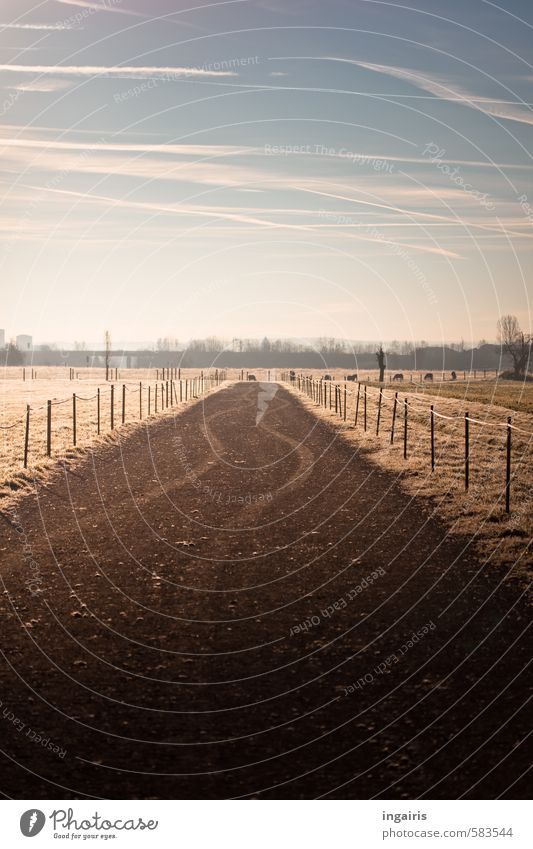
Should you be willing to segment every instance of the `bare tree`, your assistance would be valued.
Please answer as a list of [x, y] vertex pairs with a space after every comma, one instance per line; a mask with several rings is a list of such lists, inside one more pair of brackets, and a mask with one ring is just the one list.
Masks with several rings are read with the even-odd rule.
[[385, 353], [381, 343], [378, 350], [376, 353], [376, 357], [378, 362], [379, 370], [379, 382], [383, 382], [385, 373]]
[[111, 337], [109, 330], [105, 330], [105, 356], [106, 378], [108, 382], [110, 373], [110, 363], [112, 346]]
[[25, 361], [24, 355], [17, 346], [14, 341], [10, 341], [6, 349], [5, 354], [4, 365], [15, 366], [24, 365]]
[[498, 333], [498, 338], [503, 347], [513, 360], [514, 378], [523, 378], [529, 366], [530, 357], [533, 338], [531, 335], [525, 335], [521, 329], [516, 316], [510, 314], [502, 316], [497, 322]]
[[179, 340], [175, 337], [170, 337], [159, 337], [157, 340], [156, 347], [157, 351], [162, 352], [174, 352], [179, 351]]

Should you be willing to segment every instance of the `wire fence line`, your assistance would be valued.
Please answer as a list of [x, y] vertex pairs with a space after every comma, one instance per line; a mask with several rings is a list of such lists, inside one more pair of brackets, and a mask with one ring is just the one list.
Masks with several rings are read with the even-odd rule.
[[[450, 383], [493, 380], [501, 374], [502, 368], [482, 368], [450, 369], [434, 368], [429, 371], [418, 366], [411, 367], [385, 368], [385, 382], [392, 383], [401, 378], [414, 385], [427, 386], [433, 383]], [[52, 379], [59, 379], [67, 381], [93, 381], [106, 376], [106, 368], [102, 365], [81, 365], [74, 367], [66, 365], [38, 365], [28, 366], [4, 364], [0, 374], [0, 378], [5, 380], [40, 381]], [[147, 382], [171, 379], [180, 379], [187, 377], [186, 372], [196, 371], [200, 373], [201, 369], [188, 366], [175, 366], [170, 365], [164, 367], [131, 365], [109, 366], [107, 370], [107, 379], [116, 383], [122, 380], [137, 379]], [[352, 367], [331, 368], [333, 381], [343, 380], [345, 374], [355, 371], [362, 382], [377, 380], [379, 372], [375, 367], [361, 368], [354, 362]], [[266, 372], [281, 370], [283, 366], [245, 368], [235, 365], [230, 370], [242, 375], [252, 371], [260, 374], [264, 377]]]
[[[198, 376], [206, 369], [175, 366], [151, 367], [124, 366], [120, 367], [110, 366], [80, 366], [76, 368], [65, 365], [42, 365], [38, 367], [19, 366], [4, 364], [0, 371], [0, 380], [30, 382], [52, 380], [93, 382], [101, 379], [107, 382], [134, 379], [138, 379], [144, 382], [157, 381], [165, 381], [169, 379], [179, 380]], [[190, 371], [198, 373], [191, 376]], [[225, 369], [216, 369], [217, 372]]]
[[[117, 387], [114, 383], [106, 383], [98, 386], [95, 393], [87, 396], [76, 393], [62, 399], [49, 399], [43, 403], [26, 404], [24, 413], [8, 424], [0, 425], [0, 429], [5, 435], [0, 465], [27, 469], [30, 464], [54, 456], [59, 456], [71, 448], [76, 448], [80, 442], [89, 443], [95, 436], [112, 432], [122, 425], [155, 416], [190, 401], [196, 400], [223, 383], [226, 377], [223, 371], [180, 380], [170, 376], [175, 370], [165, 370], [165, 380], [146, 383], [142, 381], [134, 387], [123, 384]], [[61, 415], [56, 415], [54, 411], [69, 405]], [[18, 430], [21, 435], [7, 433]]]
[[[362, 382], [352, 382], [349, 392], [347, 381], [340, 384], [324, 378], [319, 380], [293, 372], [282, 372], [282, 379], [314, 402], [316, 406], [334, 411], [340, 420], [366, 433], [375, 428], [376, 437], [387, 432], [391, 446], [397, 441], [402, 441], [403, 457], [407, 461], [414, 422], [419, 426], [419, 431], [416, 435], [418, 448], [420, 443], [420, 426], [428, 441], [428, 462], [433, 473], [438, 469], [439, 459], [437, 439], [439, 435], [437, 423], [454, 428], [454, 440], [453, 448], [461, 464], [465, 490], [469, 489], [471, 481], [472, 462], [475, 443], [482, 443], [485, 449], [504, 452], [505, 459], [503, 478], [503, 490], [506, 514], [511, 511], [511, 487], [514, 477], [513, 466], [519, 464], [533, 443], [533, 433], [514, 424], [510, 415], [506, 421], [491, 421], [471, 416], [468, 411], [454, 415], [448, 415], [437, 411], [434, 404], [422, 403], [416, 395], [414, 404], [411, 396], [400, 399], [398, 391], [392, 392], [384, 387], [369, 386]], [[520, 458], [515, 459], [513, 455], [513, 433], [524, 443]], [[504, 439], [501, 444], [493, 436], [503, 431]], [[457, 443], [457, 427], [461, 430], [460, 449]], [[476, 426], [476, 439], [472, 440], [471, 425]], [[385, 415], [387, 410], [391, 418], [385, 424]], [[449, 453], [449, 443], [444, 449]]]

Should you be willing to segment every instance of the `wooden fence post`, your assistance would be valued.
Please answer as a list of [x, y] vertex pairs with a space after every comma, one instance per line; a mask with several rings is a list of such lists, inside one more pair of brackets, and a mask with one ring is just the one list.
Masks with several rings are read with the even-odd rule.
[[356, 402], [356, 406], [354, 423], [354, 427], [358, 426], [357, 425], [359, 409], [360, 397], [360, 382], [358, 382], [357, 395]]
[[111, 426], [111, 430], [114, 430], [114, 388], [115, 390], [114, 384], [111, 385], [110, 418]]
[[151, 387], [152, 386], [148, 385], [148, 417], [150, 417], [151, 413]]
[[122, 424], [126, 423], [125, 422], [126, 412], [126, 387], [123, 383], [122, 390]]
[[470, 470], [470, 461], [469, 450], [470, 446], [469, 431], [469, 414], [467, 411], [465, 414], [465, 490], [468, 490], [469, 486]]
[[100, 435], [101, 429], [101, 399], [100, 388], [97, 388], [97, 434]]
[[408, 401], [406, 397], [404, 400], [404, 454], [403, 452], [404, 459], [407, 459], [407, 452], [408, 430]]
[[76, 446], [77, 442], [77, 413], [76, 396], [76, 392], [73, 395], [73, 445]]
[[344, 389], [344, 421], [346, 421], [347, 413], [347, 391], [346, 384], [345, 382]]
[[367, 429], [367, 386], [365, 383], [364, 388], [364, 430], [366, 433]]
[[435, 436], [434, 405], [431, 405], [430, 410], [430, 419], [431, 441], [431, 468], [433, 472], [435, 468]]
[[380, 387], [378, 403], [377, 423], [376, 430], [376, 435], [379, 435], [380, 422], [381, 416], [381, 409], [382, 403], [383, 389], [384, 388]]
[[157, 414], [158, 410], [158, 385], [157, 382], [154, 388], [155, 409], [155, 413]]
[[142, 392], [142, 382], [140, 382], [139, 387], [139, 413], [140, 419], [141, 421], [143, 417]]
[[52, 427], [52, 404], [51, 400], [48, 400], [47, 405], [47, 456], [51, 458]]
[[398, 396], [398, 392], [395, 392], [393, 407], [392, 419], [391, 432], [391, 436], [390, 440], [391, 446], [394, 442], [394, 437], [395, 425], [397, 406]]
[[27, 468], [28, 464], [29, 446], [30, 420], [31, 407], [27, 404], [26, 419], [25, 433], [24, 454], [24, 468]]
[[511, 476], [511, 449], [512, 429], [511, 425], [512, 421], [511, 417], [508, 417], [507, 422], [507, 433], [506, 456], [506, 476], [505, 499], [505, 507], [506, 513], [510, 513], [510, 498]]

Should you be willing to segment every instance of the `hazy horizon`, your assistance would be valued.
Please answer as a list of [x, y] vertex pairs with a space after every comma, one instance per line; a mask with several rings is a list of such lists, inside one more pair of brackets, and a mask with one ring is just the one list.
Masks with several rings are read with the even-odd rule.
[[[382, 340], [362, 339], [350, 339], [331, 337], [332, 341], [346, 346], [355, 348], [359, 346], [376, 347], [381, 344], [386, 350], [397, 344], [409, 344], [415, 347], [461, 347], [465, 349], [476, 348], [482, 344], [501, 345], [496, 338], [475, 340], [453, 339], [447, 340], [415, 339], [411, 340], [399, 339]], [[33, 349], [44, 347], [60, 350], [100, 351], [105, 349], [104, 339], [99, 341], [91, 340], [69, 340], [59, 339], [45, 340], [33, 339]], [[271, 342], [279, 341], [311, 346], [318, 345], [324, 337], [276, 337], [266, 334], [262, 337], [243, 337], [241, 341], [245, 343], [261, 343], [265, 337]], [[158, 350], [158, 340], [129, 340], [112, 338], [112, 350]], [[195, 337], [187, 340], [179, 340], [179, 346], [168, 348], [170, 353], [183, 351], [196, 342], [205, 342], [207, 338]], [[227, 350], [236, 350], [232, 343], [233, 339], [240, 338], [232, 336], [232, 340], [226, 339], [219, 339], [223, 344], [220, 349]], [[6, 345], [15, 341], [17, 335], [32, 335], [31, 333], [6, 335]], [[159, 350], [168, 350], [162, 346]]]

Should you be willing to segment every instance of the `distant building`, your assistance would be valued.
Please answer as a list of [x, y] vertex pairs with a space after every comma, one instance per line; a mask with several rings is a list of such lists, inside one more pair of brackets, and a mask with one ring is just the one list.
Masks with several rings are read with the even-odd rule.
[[33, 340], [32, 336], [23, 334], [16, 337], [16, 345], [19, 350], [23, 352], [31, 351], [33, 347]]
[[5, 331], [4, 329], [0, 329], [0, 349], [4, 348], [5, 346]]

